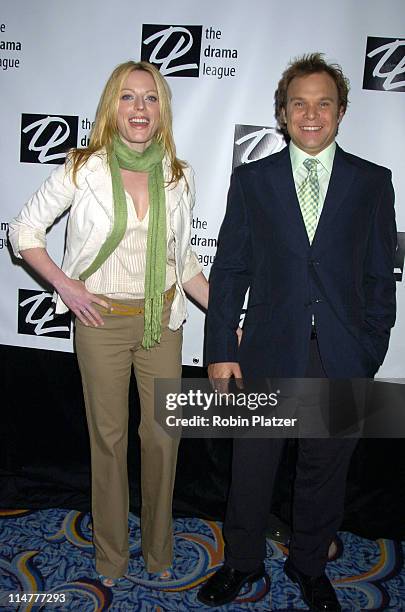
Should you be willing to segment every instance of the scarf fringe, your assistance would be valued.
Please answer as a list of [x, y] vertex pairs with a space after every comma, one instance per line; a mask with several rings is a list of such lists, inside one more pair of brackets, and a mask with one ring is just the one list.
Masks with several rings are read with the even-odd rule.
[[152, 348], [155, 344], [160, 343], [161, 337], [161, 322], [164, 299], [164, 294], [151, 298], [145, 298], [144, 311], [144, 333], [142, 343], [142, 347], [146, 349]]

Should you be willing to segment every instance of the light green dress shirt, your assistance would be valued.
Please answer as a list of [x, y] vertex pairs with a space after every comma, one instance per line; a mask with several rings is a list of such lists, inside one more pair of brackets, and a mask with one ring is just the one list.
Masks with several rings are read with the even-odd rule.
[[[300, 149], [291, 141], [289, 145], [289, 150], [295, 186], [298, 195], [298, 189], [307, 176], [308, 172], [303, 163], [305, 159], [313, 157], [320, 161], [317, 167], [318, 177], [320, 190], [319, 194], [318, 213], [317, 223], [322, 211], [331, 175], [336, 147], [336, 143], [333, 142], [316, 156], [312, 156]], [[315, 318], [312, 314], [312, 325], [315, 326]]]
[[295, 186], [297, 193], [300, 186], [306, 178], [308, 173], [303, 164], [304, 160], [308, 158], [317, 158], [320, 162], [317, 167], [320, 191], [319, 195], [318, 216], [318, 221], [321, 214], [323, 207], [329, 183], [332, 170], [336, 147], [336, 143], [333, 142], [316, 156], [312, 156], [300, 149], [291, 141], [289, 145], [289, 150]]

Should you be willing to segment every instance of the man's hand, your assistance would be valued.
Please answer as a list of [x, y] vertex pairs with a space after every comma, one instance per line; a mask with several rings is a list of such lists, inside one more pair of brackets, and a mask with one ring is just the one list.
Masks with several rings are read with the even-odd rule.
[[236, 380], [236, 384], [238, 388], [243, 388], [242, 379], [242, 372], [239, 363], [235, 362], [221, 362], [208, 365], [208, 374], [212, 387], [221, 393], [228, 393], [230, 377], [234, 377]]

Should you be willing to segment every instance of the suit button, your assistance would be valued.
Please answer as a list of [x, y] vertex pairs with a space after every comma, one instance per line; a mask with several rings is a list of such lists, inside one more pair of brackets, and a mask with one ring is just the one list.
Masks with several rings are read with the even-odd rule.
[[317, 303], [322, 303], [323, 301], [324, 300], [318, 298], [314, 300], [314, 303], [319, 304]]

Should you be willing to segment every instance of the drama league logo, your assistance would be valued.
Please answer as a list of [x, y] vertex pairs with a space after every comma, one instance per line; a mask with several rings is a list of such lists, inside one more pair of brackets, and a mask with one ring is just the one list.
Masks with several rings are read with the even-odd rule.
[[368, 37], [365, 62], [363, 84], [363, 89], [391, 91], [405, 91], [405, 79], [400, 76], [405, 74], [405, 39], [399, 39], [375, 37]]
[[70, 338], [71, 320], [71, 316], [70, 312], [59, 315], [55, 315], [54, 304], [52, 301], [52, 294], [44, 291], [40, 291], [19, 289], [18, 306], [18, 333], [23, 334], [39, 336], [48, 336], [60, 338]]
[[405, 232], [398, 232], [397, 241], [397, 249], [395, 255], [395, 262], [394, 271], [395, 277], [398, 282], [401, 282], [403, 278], [403, 274], [405, 254]]
[[270, 127], [243, 125], [238, 124], [235, 127], [232, 169], [242, 164], [247, 164], [279, 151], [285, 146], [285, 142], [283, 136], [277, 132], [276, 128]]
[[199, 77], [199, 71], [201, 50], [202, 26], [166, 25], [144, 24], [142, 31], [141, 59], [150, 62], [158, 68], [163, 76], [170, 76]]
[[21, 137], [20, 162], [48, 164], [46, 163], [59, 164], [64, 163], [67, 150], [73, 147], [77, 147], [78, 129], [78, 116], [72, 116], [48, 115], [30, 114], [22, 114], [21, 125]]

